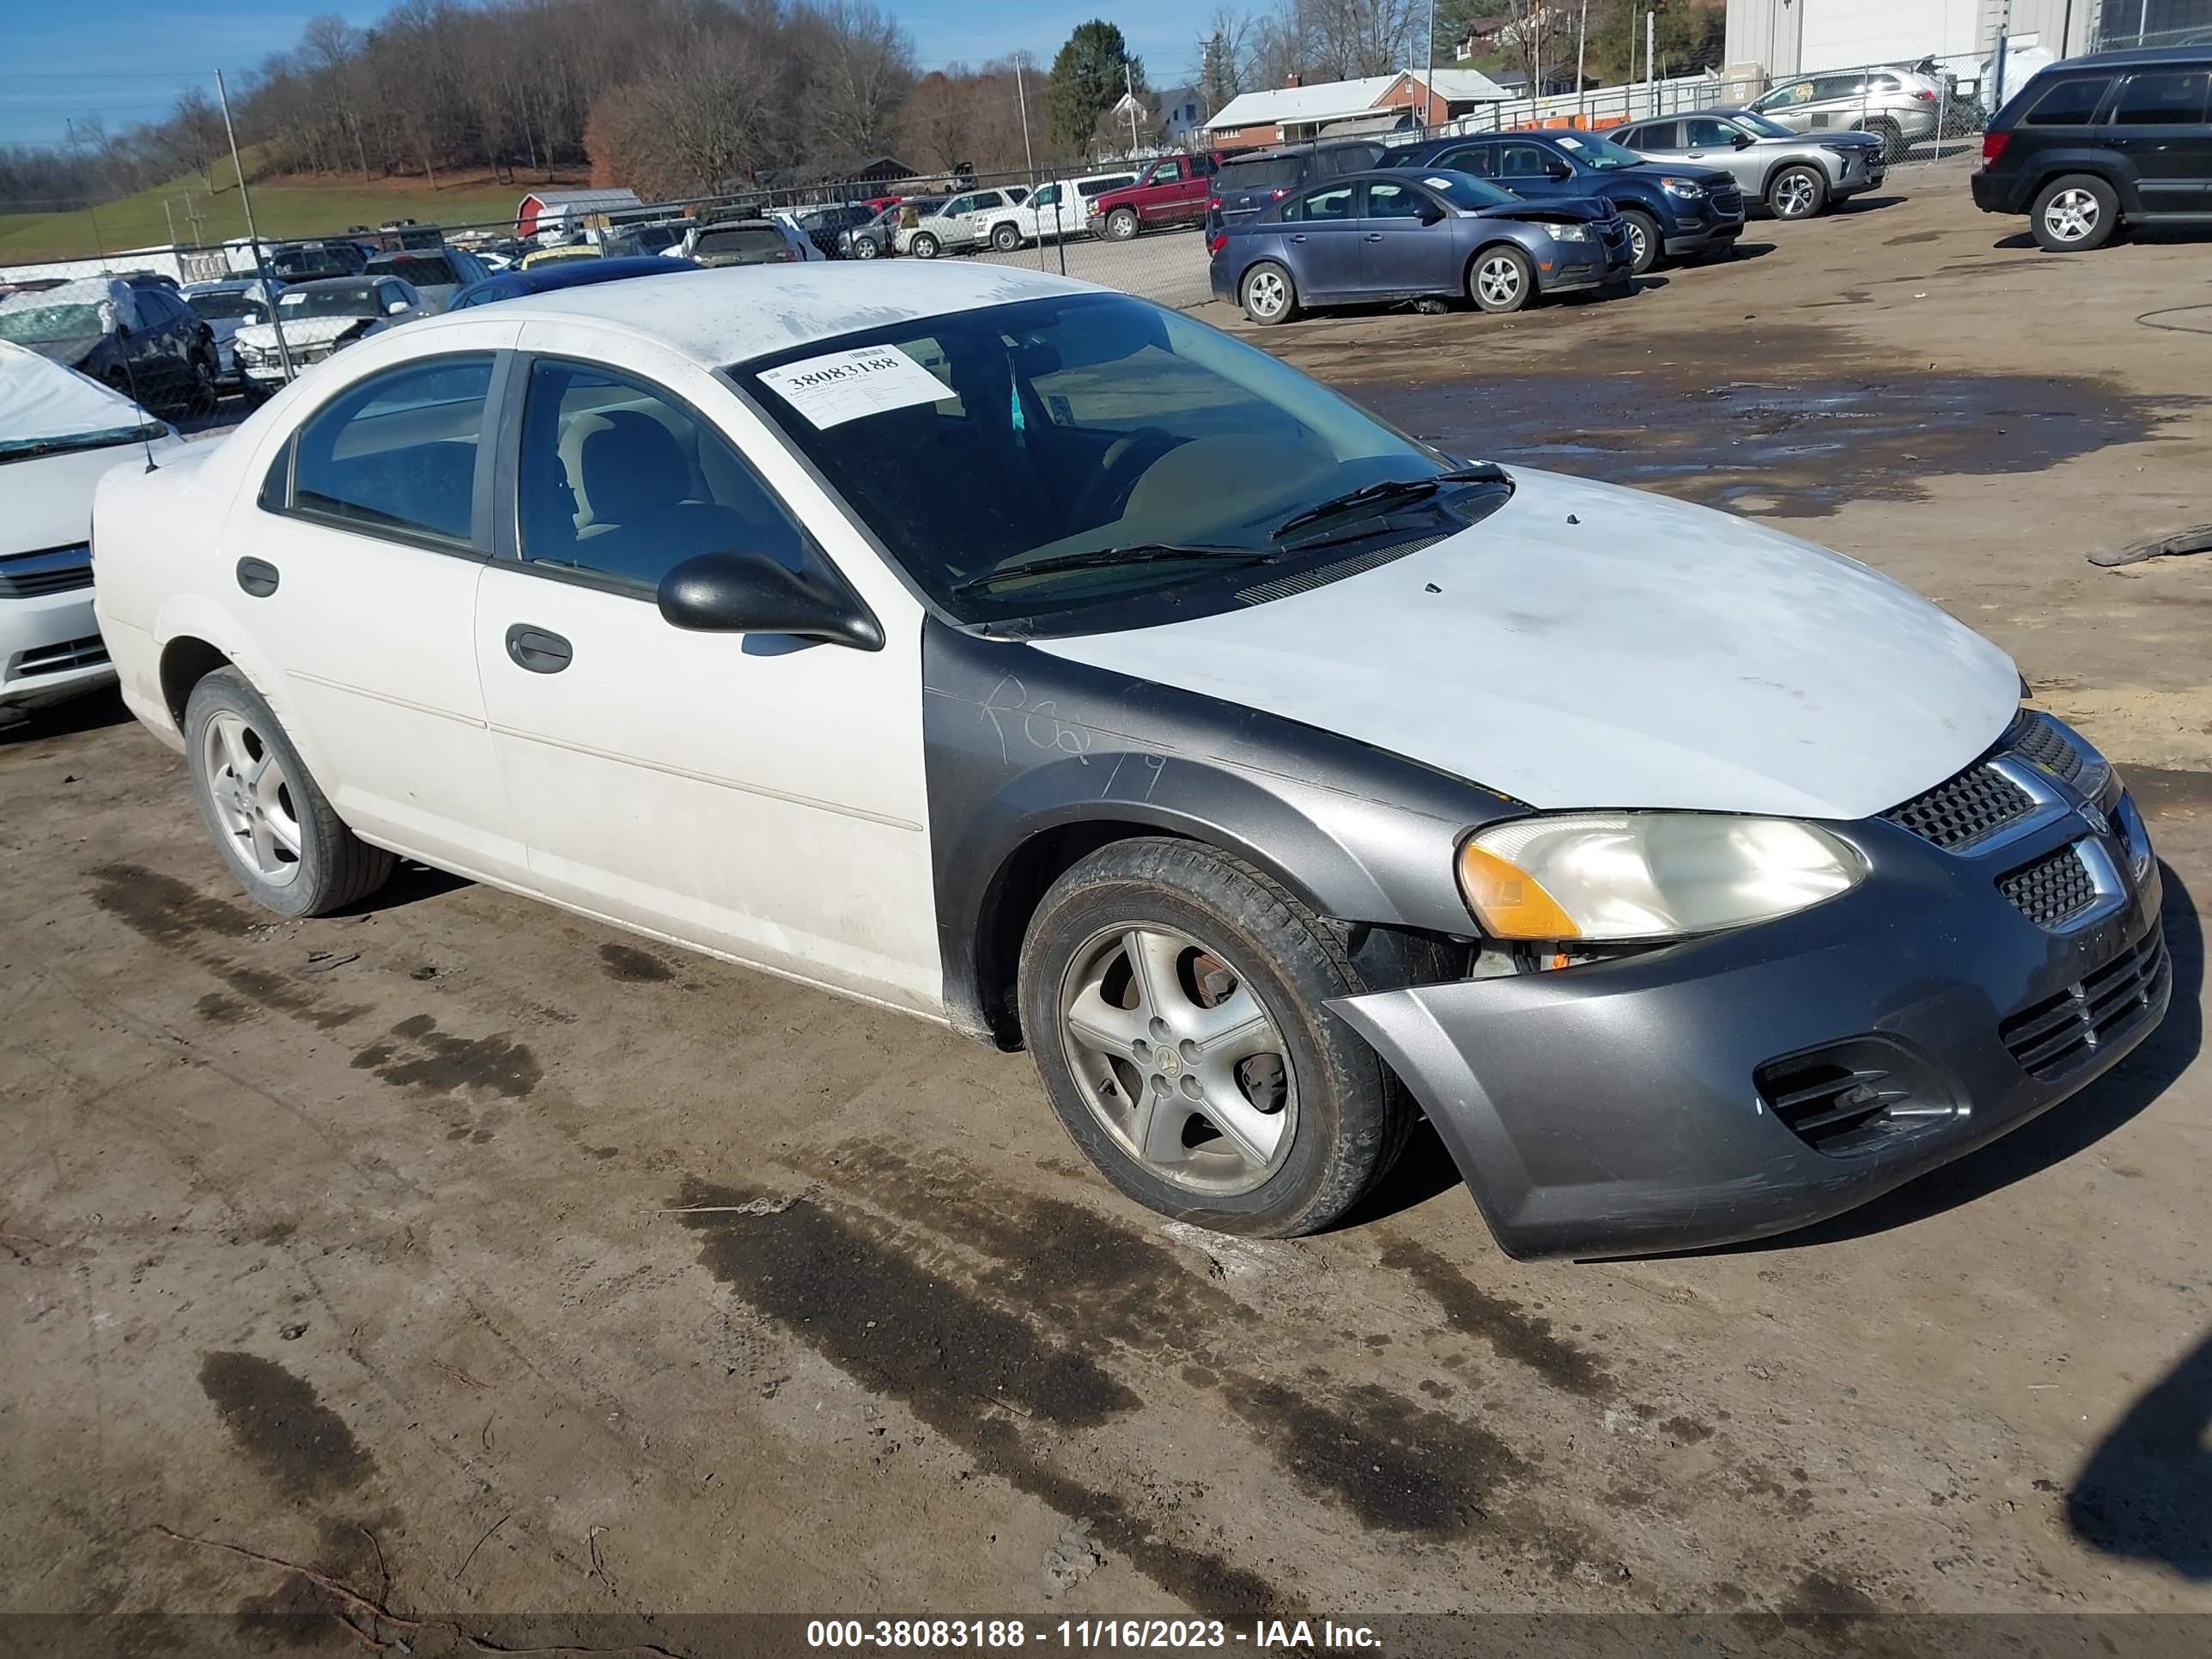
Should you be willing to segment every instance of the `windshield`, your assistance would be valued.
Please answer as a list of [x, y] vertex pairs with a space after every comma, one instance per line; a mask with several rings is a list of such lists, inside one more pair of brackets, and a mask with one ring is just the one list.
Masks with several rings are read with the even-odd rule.
[[231, 320], [257, 322], [266, 322], [270, 317], [265, 303], [244, 292], [225, 291], [187, 296], [187, 302], [195, 313], [207, 321]]
[[1604, 170], [1646, 165], [1644, 158], [1609, 140], [1591, 133], [1554, 135], [1554, 142], [1574, 155], [1577, 160], [1595, 169]]
[[349, 275], [359, 270], [363, 262], [347, 259], [343, 254], [329, 248], [280, 250], [266, 261], [271, 274], [295, 280]]
[[445, 258], [396, 257], [374, 260], [368, 268], [369, 274], [398, 277], [418, 288], [454, 284], [457, 279], [450, 264]]
[[1520, 204], [1521, 199], [1478, 178], [1458, 171], [1443, 170], [1416, 173], [1421, 183], [1447, 198], [1456, 208], [1470, 210], [1507, 204]]
[[26, 346], [67, 342], [104, 334], [99, 305], [91, 303], [64, 303], [51, 305], [34, 305], [10, 310], [0, 310], [0, 338]]
[[[1307, 566], [1344, 556], [1316, 549], [1388, 532], [1376, 511], [1322, 514], [1327, 522], [1289, 532], [1290, 522], [1352, 491], [1398, 481], [1432, 481], [1453, 465], [1269, 356], [1191, 319], [1123, 295], [1085, 295], [1044, 298], [932, 318], [818, 343], [730, 371], [831, 482], [923, 589], [951, 614], [975, 623], [1025, 618], [1029, 629], [1068, 632], [1106, 624], [1097, 608], [1109, 602], [1197, 604], [1192, 584], [1213, 582], [1215, 605], [1228, 605], [1255, 565]], [[1421, 489], [1401, 507], [1430, 538], [1462, 527], [1453, 505], [1468, 491]], [[1079, 568], [1022, 570], [1098, 556]]]
[[362, 283], [325, 288], [293, 289], [279, 295], [279, 314], [287, 321], [315, 317], [369, 317], [381, 314], [381, 307], [374, 284]]
[[1727, 118], [1735, 125], [1747, 129], [1762, 137], [1790, 138], [1797, 136], [1790, 129], [1754, 111], [1747, 111]]

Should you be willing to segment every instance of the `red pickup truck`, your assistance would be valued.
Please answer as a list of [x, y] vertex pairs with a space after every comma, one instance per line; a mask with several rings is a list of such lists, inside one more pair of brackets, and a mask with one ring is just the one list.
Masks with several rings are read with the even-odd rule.
[[1144, 229], [1197, 222], [1204, 216], [1218, 159], [1212, 153], [1163, 156], [1149, 163], [1133, 185], [1099, 194], [1090, 202], [1086, 228], [1093, 235], [1115, 240], [1130, 240]]

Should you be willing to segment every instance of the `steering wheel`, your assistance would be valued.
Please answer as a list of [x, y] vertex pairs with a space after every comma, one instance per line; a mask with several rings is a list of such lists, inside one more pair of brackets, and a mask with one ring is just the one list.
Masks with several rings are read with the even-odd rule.
[[1109, 518], [1118, 516], [1144, 471], [1183, 441], [1158, 427], [1146, 425], [1116, 440], [1103, 453], [1100, 473], [1082, 490], [1073, 510], [1073, 521], [1080, 529], [1103, 523]]

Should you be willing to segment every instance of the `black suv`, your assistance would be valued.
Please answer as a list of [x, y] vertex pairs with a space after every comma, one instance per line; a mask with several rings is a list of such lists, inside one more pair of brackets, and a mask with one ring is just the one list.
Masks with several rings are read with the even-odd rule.
[[2112, 52], [2070, 59], [2038, 72], [1992, 119], [1984, 137], [1982, 166], [1970, 180], [1973, 201], [1984, 211], [2029, 216], [2031, 231], [2043, 248], [2057, 252], [2093, 249], [2107, 242], [2122, 224], [2212, 220], [2212, 112], [2207, 100], [2212, 84], [2212, 42], [2204, 45]]
[[1205, 220], [1206, 234], [1211, 237], [1227, 225], [1241, 223], [1301, 189], [1308, 182], [1384, 166], [1389, 147], [1378, 142], [1354, 140], [1288, 145], [1221, 156], [1210, 194]]

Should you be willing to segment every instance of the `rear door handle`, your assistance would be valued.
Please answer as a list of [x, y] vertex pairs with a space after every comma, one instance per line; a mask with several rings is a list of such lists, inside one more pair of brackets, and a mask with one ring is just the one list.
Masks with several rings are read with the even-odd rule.
[[1381, 242], [1385, 240], [1384, 234], [1377, 232], [1366, 233], [1365, 240], [1369, 242]]
[[532, 672], [548, 674], [558, 672], [566, 668], [573, 659], [572, 646], [564, 637], [532, 625], [518, 623], [507, 629], [505, 637], [506, 651], [518, 666]]
[[1307, 240], [1307, 236], [1304, 234], [1297, 234], [1290, 236], [1289, 240], [1295, 244], [1302, 244]]
[[236, 562], [235, 578], [240, 587], [249, 595], [257, 598], [269, 597], [276, 592], [279, 584], [279, 572], [274, 565], [255, 558], [244, 557]]

